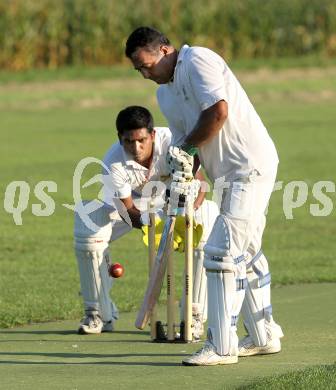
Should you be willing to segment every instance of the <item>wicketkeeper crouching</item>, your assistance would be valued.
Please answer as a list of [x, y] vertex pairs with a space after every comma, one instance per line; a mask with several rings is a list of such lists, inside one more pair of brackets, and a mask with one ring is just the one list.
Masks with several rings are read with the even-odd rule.
[[[119, 112], [116, 122], [119, 141], [111, 146], [104, 158], [104, 202], [95, 201], [78, 204], [75, 214], [74, 243], [80, 277], [81, 291], [85, 313], [78, 330], [79, 334], [87, 334], [113, 331], [115, 322], [118, 318], [118, 309], [109, 296], [113, 281], [108, 272], [109, 265], [112, 263], [109, 248], [111, 243], [130, 231], [133, 227], [144, 230], [146, 242], [146, 226], [148, 222], [146, 215], [149, 199], [144, 192], [145, 185], [155, 182], [157, 191], [155, 198], [159, 203], [164, 197], [165, 189], [171, 185], [170, 169], [167, 162], [168, 149], [171, 143], [171, 131], [167, 128], [154, 128], [152, 116], [148, 110], [139, 106], [130, 106]], [[194, 203], [195, 236], [198, 242], [194, 250], [193, 279], [193, 319], [194, 339], [199, 338], [203, 332], [203, 324], [207, 319], [207, 287], [205, 270], [203, 266], [204, 255], [203, 247], [208, 238], [218, 213], [218, 208], [215, 203], [204, 199], [206, 194], [200, 188]], [[184, 245], [177, 228], [175, 238], [175, 249], [181, 249]], [[163, 225], [162, 214], [158, 212], [156, 220], [156, 230], [158, 234]], [[195, 175], [196, 179], [205, 180], [199, 170]], [[200, 224], [202, 228], [202, 235], [198, 228]]]

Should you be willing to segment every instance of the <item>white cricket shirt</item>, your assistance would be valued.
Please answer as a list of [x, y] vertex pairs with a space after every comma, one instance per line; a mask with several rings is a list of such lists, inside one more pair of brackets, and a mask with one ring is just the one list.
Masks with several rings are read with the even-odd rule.
[[210, 107], [222, 99], [228, 103], [228, 116], [219, 134], [199, 149], [199, 156], [203, 167], [212, 181], [223, 177], [230, 181], [243, 176], [247, 176], [255, 169], [262, 175], [275, 168], [278, 163], [278, 156], [274, 145], [265, 127], [239, 82], [221, 57], [209, 49], [200, 47], [191, 47], [184, 45], [179, 52], [173, 80], [166, 84], [160, 86], [157, 91], [158, 102], [162, 112], [166, 117], [173, 136], [172, 144], [181, 144], [186, 136], [192, 131], [202, 111]]
[[143, 189], [147, 182], [158, 182], [163, 183], [162, 192], [170, 179], [168, 166], [166, 162], [166, 157], [168, 149], [171, 143], [171, 133], [169, 129], [164, 127], [155, 127], [155, 134], [153, 158], [149, 169], [135, 162], [125, 151], [120, 142], [113, 144], [104, 157], [103, 161], [109, 171], [103, 170], [104, 180], [104, 201], [113, 206], [113, 198], [123, 199], [132, 196], [138, 209], [141, 206], [135, 201], [141, 197], [145, 198], [151, 196], [151, 194], [144, 194]]

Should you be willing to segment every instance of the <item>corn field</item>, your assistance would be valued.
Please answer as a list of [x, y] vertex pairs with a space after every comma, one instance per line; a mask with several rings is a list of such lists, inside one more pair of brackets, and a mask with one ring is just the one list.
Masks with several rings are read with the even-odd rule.
[[336, 0], [330, 0], [137, 0], [0, 0], [0, 68], [17, 70], [44, 67], [55, 68], [66, 65], [106, 65], [125, 62], [124, 51], [125, 41], [132, 30], [141, 25], [153, 26], [164, 32], [176, 46], [186, 43], [191, 45], [206, 46], [213, 49], [228, 59], [283, 57], [289, 56], [316, 55], [327, 57], [336, 56]]

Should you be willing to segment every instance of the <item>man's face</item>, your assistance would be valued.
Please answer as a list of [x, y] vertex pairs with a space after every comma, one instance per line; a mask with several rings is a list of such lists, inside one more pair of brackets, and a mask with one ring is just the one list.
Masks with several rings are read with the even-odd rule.
[[135, 69], [141, 73], [145, 79], [149, 79], [159, 84], [164, 84], [169, 82], [173, 75], [175, 66], [175, 60], [174, 53], [170, 47], [165, 46], [161, 45], [156, 51], [151, 51], [146, 48], [138, 48], [134, 53], [131, 58], [133, 64]]
[[123, 147], [128, 154], [131, 155], [134, 160], [141, 165], [147, 166], [152, 156], [155, 134], [155, 129], [150, 134], [146, 128], [141, 128], [139, 129], [129, 130], [124, 132], [123, 134], [119, 136], [120, 141]]

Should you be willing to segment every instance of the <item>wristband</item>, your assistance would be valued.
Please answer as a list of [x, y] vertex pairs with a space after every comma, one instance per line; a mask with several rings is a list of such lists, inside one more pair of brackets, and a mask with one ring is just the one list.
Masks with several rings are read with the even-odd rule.
[[181, 149], [190, 155], [193, 156], [196, 154], [198, 150], [196, 146], [189, 144], [182, 144], [181, 147]]

